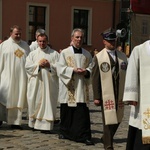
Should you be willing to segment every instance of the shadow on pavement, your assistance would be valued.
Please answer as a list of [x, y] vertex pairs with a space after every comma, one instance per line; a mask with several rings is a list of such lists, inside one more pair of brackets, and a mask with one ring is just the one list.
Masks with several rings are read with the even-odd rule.
[[127, 142], [127, 138], [123, 138], [121, 139], [114, 139], [114, 142], [117, 143], [123, 143]]

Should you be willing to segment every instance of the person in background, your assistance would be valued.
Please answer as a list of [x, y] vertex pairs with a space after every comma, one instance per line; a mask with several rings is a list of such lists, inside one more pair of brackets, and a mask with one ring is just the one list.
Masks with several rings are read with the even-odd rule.
[[43, 29], [37, 29], [35, 35], [36, 40], [32, 42], [31, 41], [30, 50], [32, 51], [38, 48], [38, 45], [37, 38], [39, 34], [44, 34], [45, 32], [45, 30]]
[[37, 37], [37, 41], [39, 46], [36, 50], [31, 52], [28, 57], [27, 57], [25, 66], [28, 77], [28, 84], [27, 97], [28, 101], [29, 119], [29, 127], [34, 128], [32, 129], [40, 130], [44, 133], [49, 133], [51, 132], [49, 131], [53, 129], [54, 121], [56, 116], [56, 112], [58, 96], [58, 79], [56, 71], [56, 62], [58, 61], [59, 57], [59, 53], [48, 46], [48, 38], [46, 34], [39, 34]]
[[97, 48], [94, 48], [94, 52], [93, 50], [94, 53], [94, 56], [99, 52]]
[[57, 69], [59, 80], [59, 91], [60, 113], [60, 133], [59, 138], [62, 139], [67, 139], [72, 140], [78, 142], [82, 142], [86, 144], [87, 145], [92, 145], [94, 144], [91, 140], [90, 117], [89, 114], [88, 102], [89, 104], [89, 89], [88, 89], [90, 78], [91, 71], [92, 57], [90, 53], [84, 49], [83, 50], [82, 46], [84, 35], [84, 33], [82, 29], [75, 29], [72, 31], [71, 38], [71, 46], [68, 47], [61, 52], [59, 61], [57, 65]]
[[101, 106], [102, 113], [103, 127], [103, 135], [101, 139], [101, 140], [104, 145], [104, 149], [107, 150], [113, 150], [113, 138], [123, 117], [124, 109], [124, 105], [122, 101], [123, 97], [124, 85], [126, 72], [127, 64], [127, 59], [124, 53], [121, 52], [117, 50], [116, 49], [115, 44], [116, 46], [116, 34], [114, 30], [110, 28], [101, 34], [103, 39], [104, 49], [103, 49], [97, 54], [96, 55], [93, 60], [92, 81], [93, 92], [94, 100], [94, 104], [97, 106]]
[[59, 49], [58, 52], [61, 53], [62, 49]]
[[135, 46], [131, 53], [128, 66], [127, 71], [125, 86], [123, 101], [131, 106], [129, 121], [128, 137], [127, 140], [126, 150], [149, 150], [150, 148], [150, 115], [149, 117], [150, 111], [150, 99], [149, 101], [150, 93], [149, 91], [150, 87], [150, 79], [149, 75], [150, 67], [149, 68], [150, 60], [150, 40], [147, 41], [139, 45]]
[[0, 44], [4, 41], [0, 39]]
[[120, 44], [118, 47], [117, 45], [117, 50], [123, 52], [122, 46]]
[[5, 121], [9, 124], [10, 124], [12, 129], [22, 129], [21, 125], [22, 117], [22, 112], [23, 108], [27, 107], [26, 95], [27, 83], [27, 76], [25, 70], [25, 66], [26, 58], [28, 55], [30, 51], [30, 49], [28, 45], [25, 41], [21, 40], [21, 29], [19, 26], [15, 25], [10, 29], [10, 37], [6, 40], [0, 44], [0, 119], [1, 121]]

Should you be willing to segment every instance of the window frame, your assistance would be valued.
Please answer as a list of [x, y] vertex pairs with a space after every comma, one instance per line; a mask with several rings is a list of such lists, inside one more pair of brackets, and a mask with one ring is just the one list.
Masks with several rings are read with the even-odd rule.
[[141, 25], [142, 23], [141, 27], [141, 31], [143, 36], [147, 36], [149, 32], [148, 31], [148, 27], [149, 25], [148, 20], [145, 19], [141, 21]]
[[87, 33], [87, 41], [85, 45], [89, 46], [93, 45], [91, 43], [92, 36], [91, 38], [92, 26], [92, 8], [82, 7], [77, 7], [73, 6], [72, 9], [72, 26], [71, 30], [75, 29], [74, 28], [74, 10], [84, 10], [88, 11], [88, 19], [87, 28], [88, 26]]
[[31, 2], [27, 3], [27, 7], [26, 12], [27, 12], [27, 16], [26, 21], [27, 19], [26, 24], [27, 30], [26, 31], [26, 35], [28, 42], [30, 40], [29, 38], [29, 34], [30, 28], [29, 30], [30, 27], [30, 23], [29, 25], [30, 18], [29, 7], [31, 6], [35, 7], [33, 6], [38, 7], [45, 7], [45, 30], [48, 34], [49, 32], [49, 15], [50, 17], [49, 10], [49, 5], [45, 4], [37, 3], [29, 3]]

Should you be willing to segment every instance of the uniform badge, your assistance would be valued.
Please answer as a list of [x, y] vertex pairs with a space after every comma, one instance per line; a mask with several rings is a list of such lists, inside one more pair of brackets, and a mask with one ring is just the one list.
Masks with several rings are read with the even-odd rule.
[[122, 62], [121, 64], [121, 68], [122, 70], [126, 70], [127, 68], [127, 63], [126, 62]]
[[103, 72], [108, 72], [110, 70], [110, 66], [107, 62], [103, 62], [100, 67]]

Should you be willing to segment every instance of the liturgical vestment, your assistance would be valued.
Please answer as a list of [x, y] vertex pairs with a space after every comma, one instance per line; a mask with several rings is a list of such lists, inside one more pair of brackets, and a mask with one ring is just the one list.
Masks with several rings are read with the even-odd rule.
[[133, 101], [138, 102], [138, 105], [136, 106], [131, 106], [131, 110], [130, 114], [129, 125], [135, 128], [142, 130], [142, 139], [143, 144], [150, 144], [150, 41], [147, 41], [142, 44], [135, 47], [133, 50], [129, 59], [129, 63], [127, 71], [125, 87], [123, 102], [129, 101]]
[[[25, 66], [28, 77], [28, 82], [27, 97], [28, 101], [29, 117], [29, 127], [41, 130], [49, 130], [53, 129], [53, 123], [55, 119], [56, 111], [58, 96], [58, 78], [56, 72], [56, 61], [57, 63], [59, 57], [59, 53], [56, 51], [47, 46], [47, 48], [43, 49], [42, 50], [39, 46], [35, 51], [32, 51], [29, 55], [26, 60], [26, 64]], [[39, 65], [39, 61], [43, 59], [47, 59], [48, 60], [50, 64], [50, 68], [40, 68]]]
[[57, 66], [57, 70], [59, 78], [59, 99], [61, 106], [61, 112], [60, 117], [61, 115], [60, 133], [62, 134], [68, 139], [80, 142], [84, 141], [87, 139], [91, 139], [90, 121], [88, 105], [89, 101], [89, 92], [88, 88], [90, 81], [90, 75], [87, 79], [85, 76], [74, 73], [73, 74], [73, 69], [75, 68], [79, 68], [86, 69], [89, 74], [91, 73], [92, 61], [92, 57], [90, 53], [89, 52], [82, 48], [81, 52], [75, 52], [75, 49], [71, 46], [68, 47], [61, 52], [59, 61]]
[[10, 37], [9, 39], [0, 44], [0, 120], [3, 121], [7, 121], [8, 124], [12, 124], [19, 125], [21, 124], [22, 116], [22, 111], [25, 106], [27, 106], [26, 97], [27, 77], [25, 69], [25, 64], [26, 58], [30, 51], [28, 44], [22, 40], [17, 43]]

